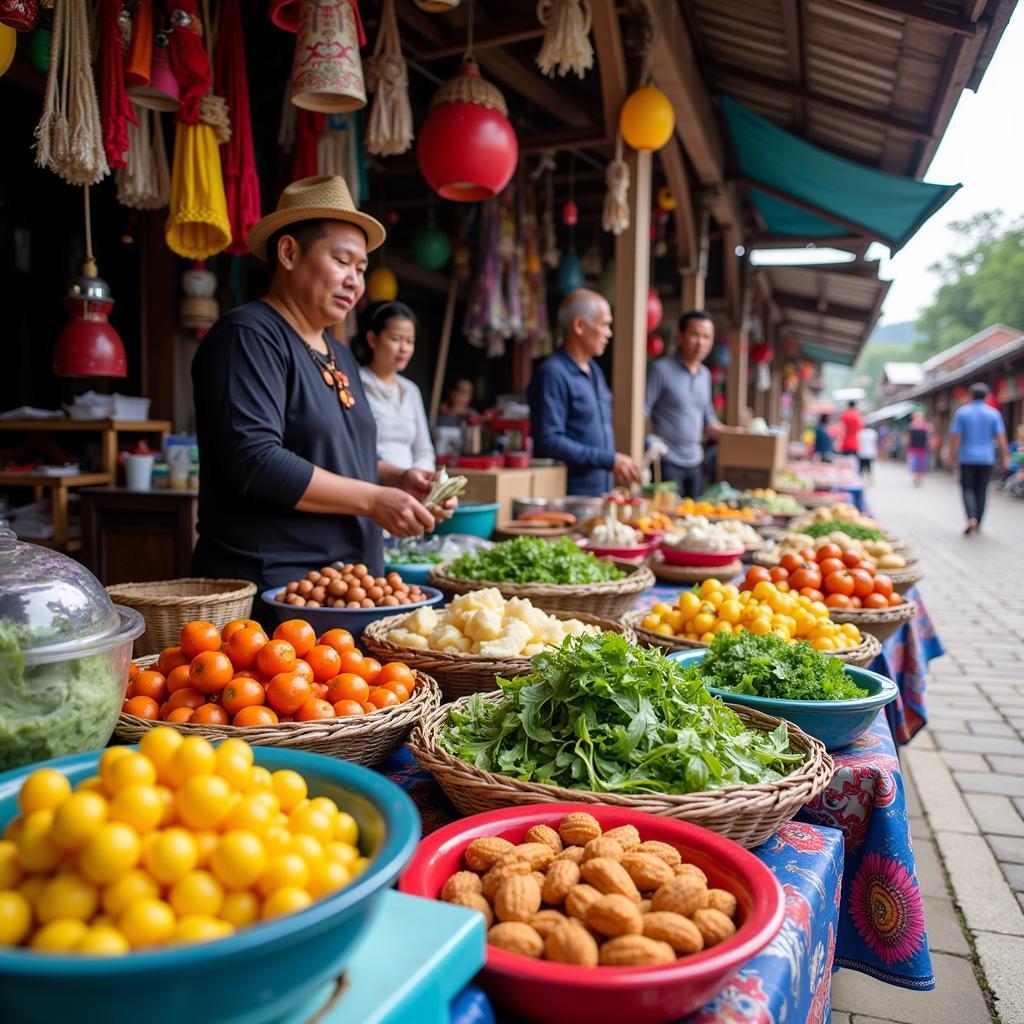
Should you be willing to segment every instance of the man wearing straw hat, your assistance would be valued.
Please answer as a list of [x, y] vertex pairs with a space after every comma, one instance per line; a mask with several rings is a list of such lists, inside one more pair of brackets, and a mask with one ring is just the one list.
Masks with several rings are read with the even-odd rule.
[[375, 420], [362, 388], [358, 365], [348, 348], [333, 338], [328, 328], [344, 320], [364, 293], [367, 255], [386, 240], [379, 221], [356, 210], [344, 179], [333, 176], [297, 180], [283, 191], [276, 210], [252, 226], [246, 239], [252, 253], [269, 264], [273, 276], [267, 295], [223, 315], [203, 341], [192, 367], [200, 461], [198, 540], [192, 570], [202, 576], [247, 578], [263, 588], [277, 586], [336, 560], [365, 564], [376, 576], [383, 572], [382, 529], [402, 538], [431, 530], [442, 510], [429, 510], [421, 503], [432, 487], [432, 474], [418, 469], [400, 470], [377, 458]]

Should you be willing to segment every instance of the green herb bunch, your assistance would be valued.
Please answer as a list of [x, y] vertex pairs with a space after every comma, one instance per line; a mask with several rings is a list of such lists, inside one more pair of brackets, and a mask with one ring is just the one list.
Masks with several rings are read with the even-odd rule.
[[439, 742], [456, 757], [483, 769], [527, 781], [603, 793], [685, 793], [716, 789], [724, 785], [778, 780], [804, 760], [802, 754], [790, 750], [785, 722], [769, 734], [747, 728], [737, 714], [707, 692], [700, 679], [693, 677], [659, 651], [633, 645], [617, 634], [568, 638], [558, 650], [533, 657], [534, 673], [512, 680], [498, 679], [504, 697], [493, 702], [475, 693], [461, 709], [454, 709]]
[[838, 659], [816, 650], [806, 642], [791, 642], [771, 634], [758, 635], [745, 631], [739, 634], [718, 633], [701, 662], [686, 666], [687, 677], [717, 689], [770, 698], [793, 700], [846, 700], [866, 696], [868, 691], [857, 686], [845, 672], [843, 663]]
[[601, 561], [568, 538], [562, 538], [554, 542], [534, 537], [524, 536], [496, 544], [489, 549], [463, 555], [453, 561], [448, 568], [448, 574], [456, 578], [513, 583], [585, 584], [618, 579], [626, 575], [610, 562]]
[[834, 532], [841, 532], [854, 539], [872, 541], [885, 539], [885, 533], [879, 529], [841, 520], [834, 520], [813, 523], [801, 528], [800, 532], [804, 533], [815, 538], [826, 536]]

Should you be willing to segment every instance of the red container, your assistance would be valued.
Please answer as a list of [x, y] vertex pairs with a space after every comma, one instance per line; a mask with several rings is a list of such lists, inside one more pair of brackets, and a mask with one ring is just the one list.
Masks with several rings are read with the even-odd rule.
[[742, 557], [745, 552], [745, 547], [722, 552], [700, 551], [688, 551], [676, 549], [664, 544], [661, 548], [662, 556], [666, 564], [682, 567], [715, 567], [724, 566]]
[[738, 929], [733, 937], [710, 949], [662, 967], [586, 968], [533, 959], [488, 946], [482, 980], [491, 998], [518, 1015], [546, 1024], [661, 1024], [678, 1019], [706, 1004], [720, 988], [730, 973], [762, 950], [780, 930], [785, 910], [783, 891], [774, 876], [756, 857], [730, 840], [690, 823], [621, 808], [589, 804], [552, 803], [506, 808], [469, 817], [439, 829], [424, 839], [399, 882], [399, 891], [437, 899], [446, 878], [463, 867], [462, 853], [474, 838], [497, 835], [519, 844], [530, 827], [538, 823], [555, 827], [567, 813], [582, 811], [594, 815], [605, 830], [625, 824], [635, 824], [643, 839], [666, 842], [678, 849], [686, 861], [696, 864], [707, 874], [709, 885], [727, 889], [736, 896]]
[[525, 469], [530, 468], [531, 460], [531, 455], [527, 452], [515, 452], [504, 455], [504, 464], [505, 468], [516, 469]]
[[655, 540], [638, 545], [623, 547], [609, 547], [584, 543], [584, 549], [598, 557], [608, 557], [619, 560], [630, 561], [644, 559], [653, 553], [659, 547], [659, 541]]
[[502, 468], [503, 456], [460, 456], [458, 462], [458, 468], [487, 471]]

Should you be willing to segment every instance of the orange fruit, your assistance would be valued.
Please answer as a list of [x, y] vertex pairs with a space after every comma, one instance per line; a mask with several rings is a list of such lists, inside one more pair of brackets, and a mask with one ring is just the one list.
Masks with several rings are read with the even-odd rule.
[[375, 685], [382, 686], [392, 681], [403, 682], [411, 692], [415, 682], [415, 673], [403, 662], [392, 662], [383, 666], [375, 681]]
[[175, 668], [181, 666], [187, 666], [190, 660], [187, 656], [183, 654], [179, 646], [172, 646], [164, 649], [160, 655], [156, 664], [157, 670], [166, 677]]
[[304, 658], [313, 670], [314, 678], [317, 682], [325, 682], [341, 672], [341, 657], [332, 647], [325, 645], [317, 645], [307, 651]]
[[352, 635], [348, 630], [337, 628], [326, 631], [319, 639], [318, 644], [329, 646], [335, 649], [340, 656], [350, 650], [355, 649], [355, 643]]
[[165, 707], [169, 712], [181, 707], [186, 707], [190, 709], [194, 709], [206, 702], [206, 696], [198, 690], [193, 688], [185, 688], [174, 691], [167, 700]]
[[151, 696], [140, 695], [127, 700], [122, 709], [124, 713], [152, 721], [159, 720], [159, 704]]
[[313, 682], [311, 685], [311, 689], [313, 697], [324, 700], [327, 699], [328, 693], [328, 688], [326, 684]]
[[129, 682], [133, 681], [137, 676], [140, 670], [138, 665], [132, 661], [129, 666], [129, 671], [128, 676]]
[[268, 642], [259, 651], [256, 658], [256, 666], [265, 675], [270, 676], [293, 671], [296, 663], [296, 655], [294, 647], [285, 640], [275, 639]]
[[232, 724], [239, 727], [252, 726], [264, 726], [277, 724], [279, 720], [277, 714], [270, 708], [259, 706], [250, 706], [242, 709], [232, 718]]
[[341, 699], [333, 705], [334, 714], [339, 717], [344, 717], [362, 715], [366, 713], [361, 703], [355, 700], [349, 699]]
[[369, 657], [364, 657], [360, 673], [369, 684], [374, 685], [382, 669], [380, 662], [373, 658]]
[[294, 666], [291, 670], [303, 676], [306, 680], [312, 684], [315, 680], [313, 669], [304, 659], [297, 659]]
[[350, 700], [360, 704], [367, 700], [369, 693], [369, 685], [362, 677], [353, 673], [343, 673], [336, 676], [327, 684], [328, 688], [327, 699], [335, 703], [342, 700]]
[[164, 720], [168, 722], [181, 723], [190, 721], [194, 710], [190, 707], [178, 707], [168, 712]]
[[315, 631], [309, 623], [301, 619], [292, 619], [281, 623], [274, 631], [273, 638], [287, 641], [291, 644], [295, 651], [297, 657], [302, 658], [317, 644]]
[[266, 700], [265, 690], [260, 682], [244, 676], [236, 676], [220, 693], [220, 703], [222, 707], [228, 714], [233, 716], [245, 707], [263, 705]]
[[158, 705], [167, 699], [169, 693], [165, 676], [158, 671], [146, 670], [138, 673], [132, 684], [135, 695], [152, 698]]
[[228, 656], [218, 651], [205, 651], [196, 656], [191, 663], [189, 671], [190, 678], [194, 687], [204, 693], [210, 694], [219, 692], [232, 680], [234, 673], [234, 669]]
[[219, 651], [221, 644], [221, 635], [216, 626], [211, 623], [201, 620], [194, 620], [183, 626], [180, 634], [179, 641], [182, 654], [191, 660], [204, 651]]
[[236, 619], [229, 622], [221, 629], [221, 638], [223, 642], [227, 642], [236, 631], [242, 628], [249, 628], [262, 629], [259, 623], [251, 619]]
[[173, 693], [180, 689], [192, 688], [192, 684], [190, 676], [189, 664], [185, 664], [177, 666], [167, 675], [166, 679], [167, 689], [168, 693]]
[[376, 687], [371, 690], [368, 698], [368, 702], [377, 708], [385, 708], [397, 706], [400, 702], [399, 698], [396, 694], [389, 690], [381, 687]]
[[292, 714], [299, 710], [311, 697], [311, 688], [309, 682], [300, 675], [293, 672], [283, 672], [275, 675], [267, 685], [267, 703], [279, 714]]
[[308, 721], [331, 718], [335, 717], [333, 706], [325, 700], [311, 698], [302, 705], [295, 714], [295, 721]]
[[403, 682], [395, 680], [386, 683], [380, 688], [388, 690], [396, 695], [401, 703], [407, 702], [411, 694], [407, 685]]
[[361, 705], [365, 714], [370, 714], [377, 710], [378, 710], [376, 706], [368, 701], [363, 701]]
[[268, 642], [268, 638], [260, 626], [242, 626], [229, 636], [224, 645], [224, 653], [228, 656], [236, 670], [252, 669], [255, 664], [259, 651]]
[[229, 724], [230, 717], [223, 707], [217, 704], [206, 703], [193, 710], [192, 716], [189, 721], [195, 723], [204, 724], [225, 725]]
[[351, 673], [362, 676], [363, 670], [364, 655], [358, 650], [354, 648], [345, 652], [340, 655], [340, 664], [339, 673]]

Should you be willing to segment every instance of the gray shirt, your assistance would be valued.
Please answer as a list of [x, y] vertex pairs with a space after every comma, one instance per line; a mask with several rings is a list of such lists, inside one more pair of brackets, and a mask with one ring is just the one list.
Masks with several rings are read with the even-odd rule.
[[706, 426], [716, 420], [713, 410], [711, 376], [707, 367], [701, 364], [693, 374], [674, 352], [655, 361], [648, 368], [645, 399], [645, 418], [650, 419], [653, 432], [667, 444], [669, 450], [664, 460], [683, 467], [694, 467], [703, 461], [702, 440]]

